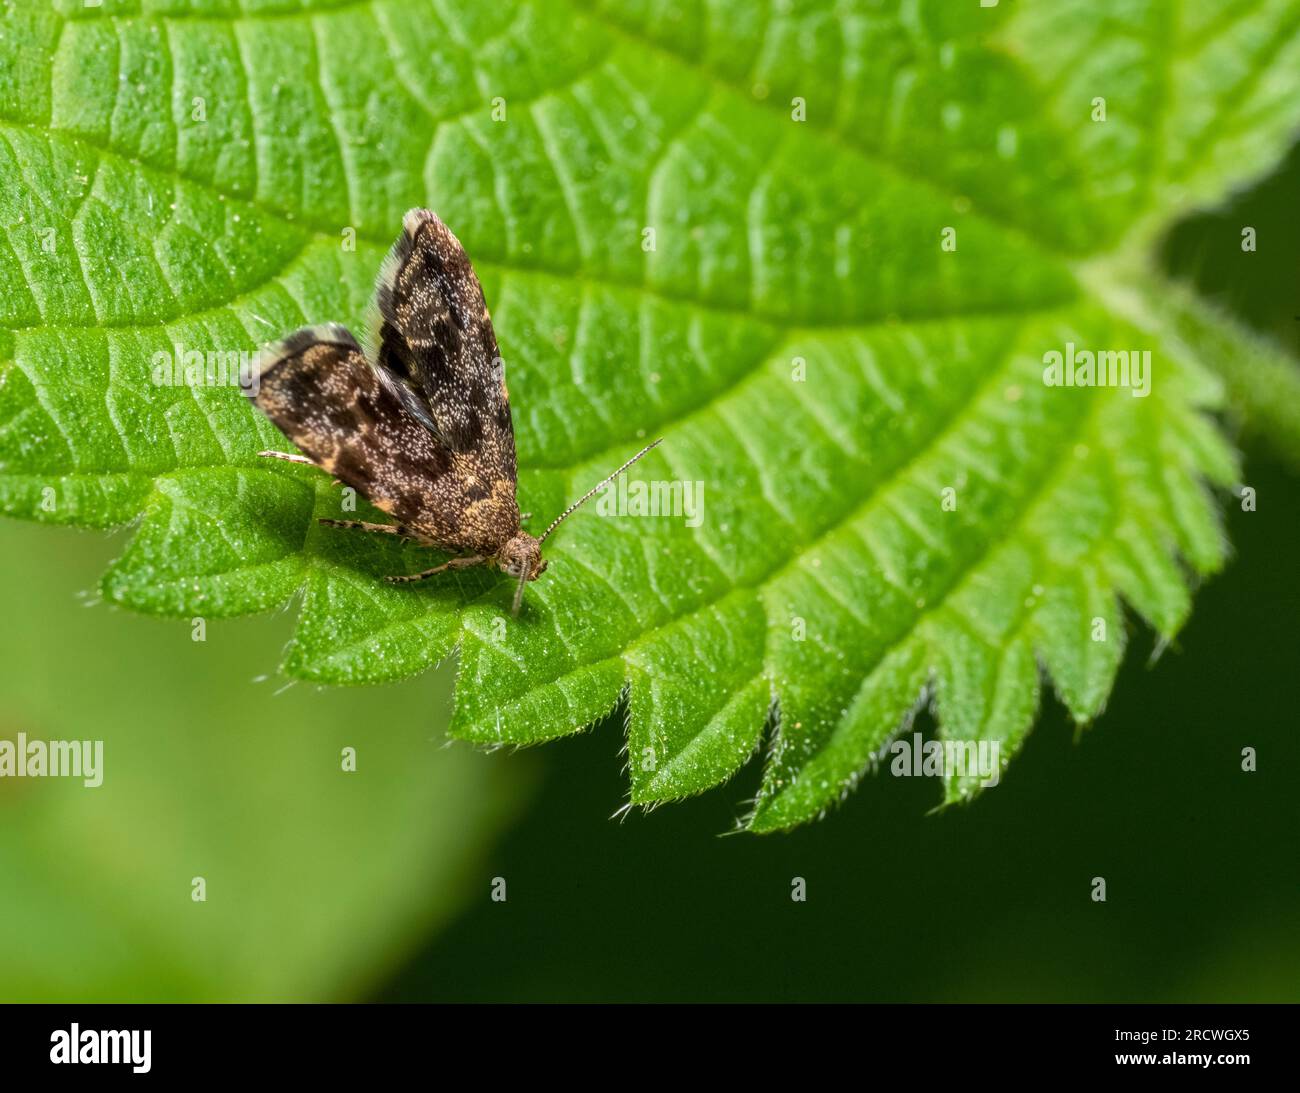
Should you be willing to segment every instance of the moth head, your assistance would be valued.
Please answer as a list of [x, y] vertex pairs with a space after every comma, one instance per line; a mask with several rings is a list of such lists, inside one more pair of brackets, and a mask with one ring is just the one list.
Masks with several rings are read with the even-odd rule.
[[541, 555], [541, 543], [536, 537], [521, 531], [505, 543], [498, 553], [496, 560], [498, 567], [508, 575], [517, 579], [534, 580], [545, 570], [546, 564]]
[[541, 543], [538, 538], [521, 531], [505, 543], [496, 556], [496, 563], [501, 570], [518, 581], [511, 614], [518, 615], [524, 587], [528, 581], [535, 580], [545, 571], [547, 564], [541, 554]]

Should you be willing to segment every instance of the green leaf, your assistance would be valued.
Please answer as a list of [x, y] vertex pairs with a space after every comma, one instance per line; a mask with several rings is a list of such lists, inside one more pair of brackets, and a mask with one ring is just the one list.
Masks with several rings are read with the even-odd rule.
[[[86, 527], [140, 526], [103, 581], [108, 599], [146, 612], [221, 617], [301, 603], [285, 671], [321, 682], [377, 682], [411, 675], [460, 650], [453, 735], [487, 743], [535, 743], [582, 729], [627, 698], [632, 801], [646, 803], [698, 793], [732, 776], [771, 737], [751, 828], [795, 826], [837, 802], [927, 700], [946, 740], [997, 740], [1007, 760], [1038, 709], [1040, 663], [1081, 723], [1101, 711], [1122, 653], [1124, 601], [1168, 639], [1189, 613], [1188, 577], [1221, 567], [1226, 549], [1208, 487], [1237, 481], [1236, 457], [1204, 412], [1221, 404], [1200, 343], [1148, 308], [1125, 306], [1104, 271], [1117, 268], [1148, 302], [1164, 289], [1142, 262], [1165, 223], [1268, 169], [1300, 123], [1300, 1], [1058, 0], [1012, 4], [513, 3], [265, 0], [243, 14], [222, 0], [8, 7], [0, 50], [0, 281], [0, 512]], [[607, 517], [590, 505], [547, 542], [551, 568], [509, 620], [509, 585], [480, 570], [405, 588], [375, 578], [421, 565], [420, 550], [319, 526], [314, 518], [340, 515], [341, 495], [320, 472], [259, 460], [257, 450], [286, 444], [229, 386], [158, 386], [152, 368], [173, 349], [245, 351], [310, 321], [360, 322], [378, 264], [406, 208], [428, 204], [460, 235], [480, 271], [510, 375], [525, 508], [545, 521], [652, 435], [666, 437], [633, 478], [703, 484], [703, 519]], [[1067, 346], [1152, 352], [1152, 391], [1045, 386], [1043, 354]], [[970, 796], [971, 780], [950, 778], [945, 800]]]

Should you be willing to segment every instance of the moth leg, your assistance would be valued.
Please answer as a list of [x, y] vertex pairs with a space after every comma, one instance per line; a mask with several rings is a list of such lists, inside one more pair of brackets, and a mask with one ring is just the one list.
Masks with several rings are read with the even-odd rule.
[[533, 514], [530, 512], [528, 513], [520, 513], [520, 521], [525, 521], [530, 520]]
[[409, 530], [401, 525], [391, 525], [351, 520], [339, 520], [327, 518], [319, 518], [318, 523], [324, 526], [345, 529], [356, 529], [369, 532], [386, 533], [411, 538]]
[[440, 565], [415, 574], [388, 576], [383, 579], [389, 583], [403, 583], [420, 581], [447, 570], [455, 568], [464, 568], [483, 563], [488, 559], [480, 554], [462, 557], [455, 557]]
[[305, 456], [292, 454], [271, 450], [264, 450], [257, 453], [259, 456], [279, 459], [288, 462], [306, 465], [315, 466], [312, 460]]

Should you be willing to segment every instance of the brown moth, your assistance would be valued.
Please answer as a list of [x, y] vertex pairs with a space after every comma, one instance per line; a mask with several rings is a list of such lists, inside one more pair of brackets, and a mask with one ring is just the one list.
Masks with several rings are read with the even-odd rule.
[[523, 530], [516, 498], [517, 474], [515, 440], [502, 362], [479, 281], [460, 242], [432, 211], [413, 208], [403, 219], [403, 232], [380, 268], [366, 351], [346, 328], [336, 323], [302, 329], [258, 354], [246, 395], [305, 455], [263, 450], [260, 455], [319, 466], [396, 520], [395, 525], [321, 519], [328, 526], [392, 534], [455, 553], [448, 561], [418, 573], [386, 577], [391, 582], [420, 581], [449, 569], [480, 565], [498, 568], [518, 581], [511, 610], [517, 615], [525, 585], [546, 570], [541, 545], [566, 517], [660, 441], [644, 448], [562, 513], [538, 538]]

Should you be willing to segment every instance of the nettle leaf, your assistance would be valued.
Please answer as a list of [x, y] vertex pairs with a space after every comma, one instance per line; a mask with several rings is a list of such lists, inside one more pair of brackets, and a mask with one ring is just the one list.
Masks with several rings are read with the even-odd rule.
[[[943, 739], [998, 741], [1005, 761], [1031, 728], [1044, 669], [1079, 722], [1101, 712], [1125, 644], [1124, 602], [1168, 639], [1189, 614], [1189, 578], [1221, 567], [1226, 549], [1209, 489], [1237, 482], [1235, 455], [1205, 414], [1221, 397], [1186, 329], [1152, 305], [1162, 285], [1143, 262], [1163, 224], [1268, 169], [1300, 123], [1300, 2], [1056, 0], [985, 7], [972, 3], [555, 2], [218, 0], [6, 4], [0, 48], [0, 503], [10, 516], [96, 528], [139, 525], [103, 583], [108, 599], [145, 612], [223, 617], [301, 603], [285, 671], [333, 684], [397, 680], [460, 650], [453, 735], [487, 743], [533, 744], [584, 728], [627, 698], [632, 801], [647, 803], [698, 793], [732, 776], [770, 738], [751, 828], [786, 828], [818, 815], [847, 791], [919, 706], [931, 700]], [[316, 524], [341, 512], [343, 494], [321, 473], [256, 457], [285, 441], [228, 385], [160, 385], [156, 365], [189, 352], [244, 352], [307, 322], [360, 324], [380, 260], [408, 207], [431, 206], [459, 234], [480, 271], [508, 368], [519, 445], [521, 506], [545, 520], [651, 436], [666, 438], [632, 477], [701, 488], [699, 519], [606, 515], [589, 505], [548, 543], [551, 568], [509, 620], [509, 581], [474, 570], [412, 588], [375, 579], [427, 563], [427, 552]], [[1044, 354], [1078, 349], [1151, 351], [1151, 391], [1044, 385]], [[947, 801], [973, 793], [972, 779], [948, 778]]]

